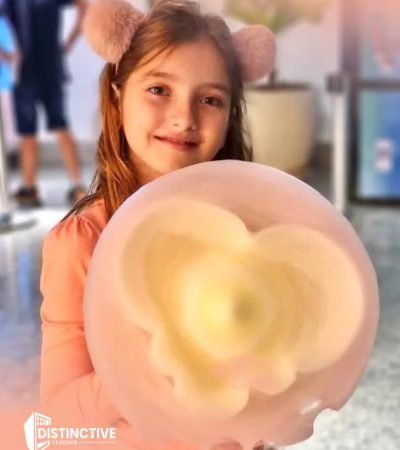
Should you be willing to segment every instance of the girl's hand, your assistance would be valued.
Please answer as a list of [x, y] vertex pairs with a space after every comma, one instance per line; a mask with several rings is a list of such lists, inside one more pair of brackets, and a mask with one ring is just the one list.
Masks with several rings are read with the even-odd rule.
[[238, 443], [234, 441], [226, 441], [224, 442], [213, 446], [211, 450], [243, 450], [243, 447]]
[[[244, 450], [242, 446], [238, 443], [234, 441], [227, 441], [225, 442], [217, 445], [212, 448], [211, 450]], [[254, 446], [252, 450], [276, 450], [275, 448], [270, 446], [266, 446], [263, 442], [259, 442]]]

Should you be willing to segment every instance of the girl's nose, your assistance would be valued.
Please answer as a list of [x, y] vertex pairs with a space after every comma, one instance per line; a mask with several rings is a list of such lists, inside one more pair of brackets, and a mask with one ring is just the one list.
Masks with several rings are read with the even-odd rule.
[[193, 130], [197, 129], [198, 125], [198, 121], [197, 112], [195, 106], [192, 102], [186, 101], [175, 102], [173, 106], [171, 104], [171, 120], [174, 130], [181, 132], [189, 130]]

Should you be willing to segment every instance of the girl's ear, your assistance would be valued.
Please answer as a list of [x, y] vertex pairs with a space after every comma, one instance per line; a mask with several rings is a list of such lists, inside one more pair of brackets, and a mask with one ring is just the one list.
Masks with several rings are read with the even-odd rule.
[[115, 98], [119, 99], [118, 100], [119, 102], [120, 98], [120, 91], [117, 86], [113, 82], [112, 84], [112, 88], [114, 92]]
[[116, 84], [112, 83], [112, 87], [114, 96], [114, 100], [115, 98], [120, 114], [122, 110], [121, 105], [121, 94], [120, 90]]

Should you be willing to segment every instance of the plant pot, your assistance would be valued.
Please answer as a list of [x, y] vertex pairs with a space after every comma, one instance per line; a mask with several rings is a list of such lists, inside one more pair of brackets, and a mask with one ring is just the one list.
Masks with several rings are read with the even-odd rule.
[[254, 161], [260, 163], [272, 166], [301, 178], [307, 173], [316, 138], [316, 104], [315, 93], [310, 86], [301, 84], [268, 84], [249, 87], [245, 89], [245, 97], [247, 105], [247, 126], [254, 152]]

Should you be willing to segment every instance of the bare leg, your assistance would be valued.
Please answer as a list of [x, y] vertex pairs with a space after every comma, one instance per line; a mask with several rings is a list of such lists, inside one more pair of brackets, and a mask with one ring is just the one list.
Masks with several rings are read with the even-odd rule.
[[38, 152], [38, 143], [36, 137], [33, 135], [26, 135], [21, 138], [21, 162], [22, 174], [23, 182], [26, 187], [32, 187], [35, 185], [37, 172]]
[[69, 130], [65, 129], [60, 130], [56, 130], [56, 134], [58, 141], [62, 154], [65, 166], [67, 170], [71, 180], [72, 184], [78, 184], [81, 180], [81, 176], [79, 164], [77, 145]]

